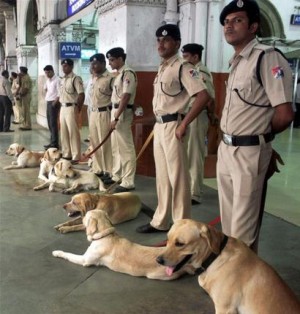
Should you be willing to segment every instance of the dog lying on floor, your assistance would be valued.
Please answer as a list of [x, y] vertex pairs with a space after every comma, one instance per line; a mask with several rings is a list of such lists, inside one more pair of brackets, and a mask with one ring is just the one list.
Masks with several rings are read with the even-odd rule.
[[31, 151], [25, 148], [24, 146], [17, 143], [12, 143], [9, 147], [6, 152], [7, 155], [17, 157], [17, 161], [13, 161], [11, 165], [3, 168], [3, 169], [8, 170], [13, 169], [30, 168], [39, 167], [40, 163], [41, 160], [44, 154], [44, 151], [36, 152], [38, 151]]
[[59, 257], [83, 266], [100, 265], [106, 266], [112, 270], [128, 274], [134, 276], [144, 276], [151, 279], [168, 280], [173, 280], [186, 273], [193, 274], [193, 268], [187, 264], [177, 272], [173, 272], [172, 275], [168, 275], [167, 267], [160, 265], [156, 262], [156, 257], [161, 254], [164, 248], [158, 247], [149, 247], [140, 245], [132, 242], [118, 235], [115, 229], [108, 218], [107, 213], [101, 210], [96, 209], [88, 212], [83, 219], [86, 230], [87, 238], [91, 243], [84, 255], [77, 255], [60, 251], [53, 251], [52, 254], [55, 257]]
[[50, 148], [48, 149], [47, 149], [43, 156], [43, 158], [41, 159], [39, 175], [38, 174], [38, 178], [44, 181], [48, 181], [49, 179], [49, 175], [52, 170], [53, 166], [58, 162], [61, 157], [62, 154], [61, 153], [57, 148]]
[[169, 266], [170, 274], [174, 271], [183, 266], [186, 262], [189, 263], [197, 269], [202, 268], [201, 273], [198, 278], [199, 285], [205, 289], [214, 302], [216, 313], [244, 313], [281, 314], [285, 313], [292, 314], [300, 313], [300, 304], [296, 297], [290, 289], [270, 266], [262, 260], [242, 242], [232, 237], [227, 238], [224, 234], [212, 227], [189, 219], [183, 219], [175, 222], [168, 234], [167, 246], [162, 254], [157, 258], [157, 262], [162, 265]]
[[77, 193], [81, 191], [86, 191], [94, 189], [98, 189], [103, 192], [107, 191], [106, 190], [102, 181], [93, 173], [88, 171], [78, 170], [73, 168], [71, 162], [66, 160], [62, 159], [55, 164], [50, 172], [48, 181], [45, 182], [33, 188], [35, 191], [44, 189], [48, 187], [50, 192], [60, 191], [64, 194], [68, 194]]
[[140, 198], [136, 194], [129, 192], [123, 192], [125, 193], [107, 194], [99, 194], [83, 193], [77, 194], [72, 197], [71, 201], [63, 205], [63, 207], [66, 211], [69, 217], [74, 217], [80, 215], [80, 217], [55, 226], [54, 228], [60, 232], [63, 233], [85, 230], [85, 226], [83, 224], [82, 219], [88, 211], [95, 209], [100, 209], [106, 212], [113, 225], [121, 223], [136, 218], [141, 209], [142, 204]]

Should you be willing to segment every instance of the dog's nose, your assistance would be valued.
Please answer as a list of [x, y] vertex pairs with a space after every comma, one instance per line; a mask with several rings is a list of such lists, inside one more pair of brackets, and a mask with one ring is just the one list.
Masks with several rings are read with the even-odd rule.
[[164, 259], [162, 255], [158, 256], [156, 259], [157, 263], [161, 264], [162, 265], [166, 264], [165, 263]]

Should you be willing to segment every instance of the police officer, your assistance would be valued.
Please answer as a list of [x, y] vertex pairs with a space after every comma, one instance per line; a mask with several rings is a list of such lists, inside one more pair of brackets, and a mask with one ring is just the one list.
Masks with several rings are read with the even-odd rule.
[[[260, 226], [260, 208], [265, 176], [272, 156], [272, 149], [271, 142], [275, 134], [285, 130], [293, 119], [293, 112], [291, 104], [292, 98], [292, 74], [288, 63], [281, 54], [270, 47], [259, 44], [255, 37], [259, 28], [260, 18], [260, 11], [256, 2], [252, 0], [244, 1], [236, 0], [229, 3], [222, 11], [220, 17], [220, 22], [223, 26], [225, 40], [234, 47], [235, 53], [230, 62], [230, 71], [227, 85], [226, 98], [222, 114], [220, 125], [223, 137], [218, 150], [217, 177], [222, 226], [223, 232], [229, 236], [239, 238], [256, 252]], [[262, 56], [259, 67], [258, 62], [259, 56]], [[260, 83], [258, 77], [262, 78]]]
[[118, 47], [110, 50], [106, 53], [110, 65], [113, 70], [117, 70], [117, 75], [114, 81], [111, 101], [112, 101], [111, 123], [111, 127], [114, 131], [111, 136], [112, 144], [113, 163], [112, 178], [103, 182], [106, 184], [111, 184], [122, 179], [122, 183], [116, 188], [115, 192], [124, 192], [135, 189], [135, 185], [134, 180], [136, 168], [136, 156], [131, 127], [133, 118], [133, 109], [137, 85], [137, 78], [135, 72], [125, 63], [126, 55], [123, 48]]
[[30, 107], [31, 99], [32, 85], [32, 81], [29, 75], [28, 76], [28, 71], [27, 67], [21, 66], [19, 67], [20, 73], [20, 87], [17, 93], [17, 97], [20, 99], [21, 107], [22, 126], [18, 129], [25, 131], [31, 130], [31, 122]]
[[61, 104], [60, 118], [61, 136], [61, 140], [62, 154], [63, 158], [70, 160], [75, 163], [80, 159], [81, 151], [80, 134], [76, 119], [76, 115], [80, 113], [85, 97], [84, 92], [83, 83], [81, 78], [73, 73], [73, 68], [74, 64], [72, 59], [64, 59], [61, 63], [63, 72], [65, 75], [61, 80], [61, 84], [59, 94], [59, 101]]
[[[181, 50], [183, 58], [194, 65], [202, 79], [203, 83], [206, 85], [208, 92], [212, 99], [206, 104], [206, 108], [189, 124], [189, 132], [187, 148], [189, 167], [189, 172], [191, 180], [191, 191], [192, 205], [199, 204], [202, 202], [203, 192], [203, 181], [205, 154], [205, 144], [208, 128], [208, 122], [210, 121], [211, 125], [215, 125], [217, 122], [217, 118], [214, 113], [214, 102], [215, 94], [212, 75], [206, 66], [201, 62], [203, 46], [195, 43], [191, 43], [183, 46]], [[189, 109], [194, 101], [193, 97], [189, 103]]]
[[[90, 144], [95, 148], [100, 143], [101, 143], [110, 131], [110, 125], [111, 117], [110, 110], [113, 81], [113, 77], [107, 70], [105, 57], [103, 54], [97, 53], [90, 58], [91, 68], [93, 75], [90, 93], [91, 100], [89, 124]], [[112, 169], [112, 158], [111, 141], [110, 138], [93, 154], [93, 164], [92, 168], [94, 173], [95, 173], [103, 178], [108, 177]]]
[[[171, 222], [170, 219], [172, 216], [173, 221], [184, 218], [190, 218], [191, 214], [191, 198], [185, 136], [189, 124], [205, 107], [210, 98], [205, 86], [197, 71], [192, 64], [185, 62], [178, 55], [181, 39], [180, 31], [177, 25], [167, 24], [158, 28], [156, 32], [158, 53], [162, 59], [154, 84], [153, 111], [156, 117], [156, 123], [154, 127], [154, 155], [156, 171], [156, 184], [158, 199], [158, 204], [155, 213], [151, 222], [137, 228], [137, 232], [146, 233], [161, 231], [168, 231]], [[188, 101], [192, 96], [196, 96], [194, 102], [191, 108], [184, 118], [183, 114], [186, 112]]]

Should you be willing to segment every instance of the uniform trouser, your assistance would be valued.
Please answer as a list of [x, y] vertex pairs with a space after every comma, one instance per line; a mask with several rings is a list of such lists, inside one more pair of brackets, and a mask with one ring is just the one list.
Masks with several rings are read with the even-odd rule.
[[61, 138], [62, 156], [65, 158], [72, 158], [72, 160], [80, 160], [81, 155], [81, 145], [80, 134], [78, 126], [76, 120], [75, 105], [68, 107], [61, 107], [60, 114], [60, 124]]
[[27, 128], [31, 128], [31, 121], [30, 108], [31, 96], [29, 95], [27, 95], [21, 98], [21, 115], [23, 119], [22, 123], [22, 127]]
[[217, 175], [219, 200], [221, 216], [222, 229], [225, 234], [239, 239], [243, 241], [249, 246], [253, 246], [259, 237], [260, 225], [260, 212], [263, 187], [265, 178], [272, 152], [272, 148], [270, 143], [253, 146], [241, 146], [237, 147], [229, 146], [221, 142], [218, 149]]
[[20, 120], [20, 101], [19, 101], [14, 98], [13, 112], [14, 116], [14, 122], [18, 123], [22, 122]]
[[[100, 112], [96, 111], [97, 112], [90, 112], [89, 124], [89, 128], [90, 140], [92, 147], [94, 148], [100, 144], [108, 134], [110, 130], [110, 124], [111, 116], [109, 111]], [[109, 137], [106, 141], [93, 155], [93, 164], [92, 168], [94, 173], [99, 173], [103, 171], [106, 172], [111, 173], [112, 169], [112, 155], [111, 138]]]
[[8, 96], [0, 95], [0, 131], [8, 131], [10, 128], [11, 122], [12, 108], [12, 104]]
[[154, 153], [156, 173], [156, 184], [158, 200], [158, 205], [150, 225], [161, 230], [167, 230], [170, 226], [171, 218], [175, 221], [181, 219], [191, 217], [191, 198], [189, 176], [187, 159], [186, 144], [176, 138], [175, 131], [178, 125], [178, 121], [161, 124], [156, 123], [154, 127]]
[[53, 101], [47, 101], [47, 117], [48, 125], [50, 133], [50, 144], [58, 147], [59, 143], [59, 139], [58, 120], [60, 108], [60, 106], [59, 104], [53, 105]]
[[203, 189], [204, 165], [206, 149], [205, 151], [205, 139], [207, 134], [208, 128], [208, 122], [207, 111], [205, 110], [200, 113], [198, 117], [193, 120], [189, 125], [189, 135], [188, 139], [187, 150], [189, 166], [189, 171], [191, 183], [191, 195], [193, 200], [200, 202], [202, 201]]
[[[113, 163], [112, 176], [112, 180], [117, 181], [122, 178], [121, 186], [126, 188], [130, 188], [134, 187], [134, 180], [136, 169], [136, 154], [133, 139], [131, 127], [133, 118], [133, 113], [131, 109], [125, 109], [120, 117], [115, 129], [112, 133], [111, 138], [112, 149]], [[114, 118], [114, 108], [111, 114]]]

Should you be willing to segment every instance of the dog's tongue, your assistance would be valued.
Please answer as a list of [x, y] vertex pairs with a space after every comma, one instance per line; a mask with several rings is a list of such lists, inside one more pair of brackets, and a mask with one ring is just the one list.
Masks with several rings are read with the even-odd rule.
[[174, 269], [174, 267], [167, 266], [166, 269], [166, 273], [168, 276], [172, 276]]

